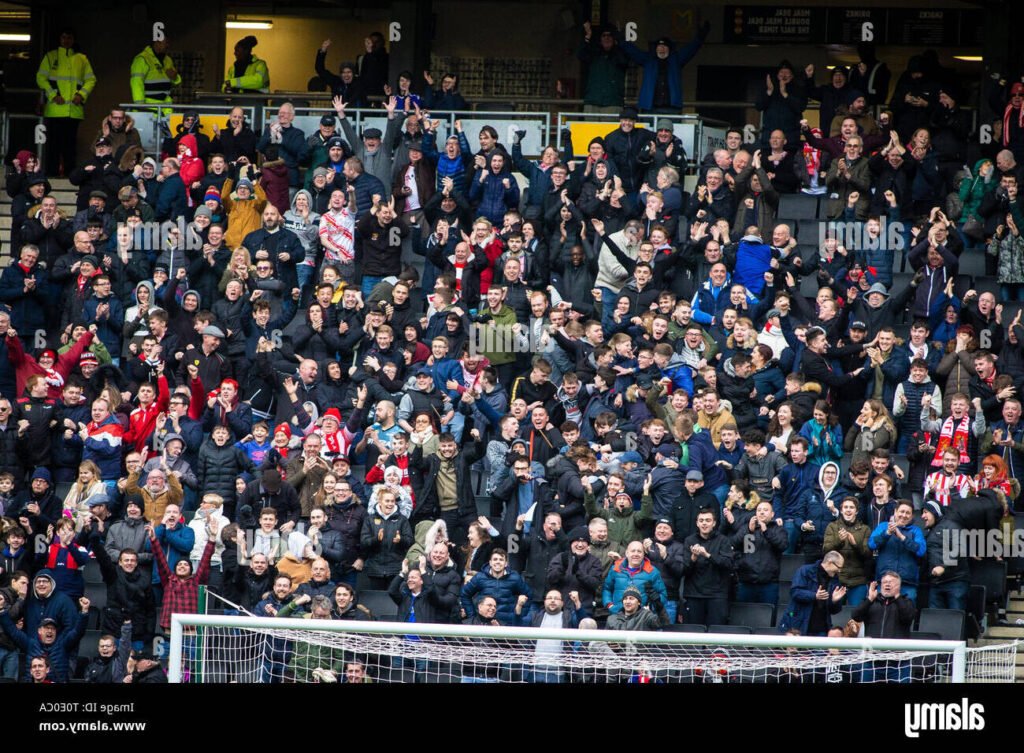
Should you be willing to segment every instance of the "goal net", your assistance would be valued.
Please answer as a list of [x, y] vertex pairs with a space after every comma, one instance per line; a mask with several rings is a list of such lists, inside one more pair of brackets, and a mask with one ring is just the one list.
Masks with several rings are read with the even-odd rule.
[[173, 615], [171, 636], [170, 679], [182, 683], [298, 683], [371, 681], [381, 683], [648, 683], [887, 683], [1014, 682], [1016, 643], [969, 650], [963, 642], [942, 641], [805, 638], [785, 636], [545, 629], [274, 618], [210, 615]]

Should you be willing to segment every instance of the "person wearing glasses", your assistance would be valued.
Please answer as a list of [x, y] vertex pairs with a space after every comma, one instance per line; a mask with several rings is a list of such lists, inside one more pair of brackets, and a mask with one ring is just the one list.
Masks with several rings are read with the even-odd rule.
[[848, 206], [852, 208], [856, 219], [862, 221], [866, 220], [869, 205], [871, 178], [867, 159], [863, 157], [863, 139], [859, 136], [854, 136], [845, 140], [843, 156], [832, 161], [826, 177], [826, 185], [829, 192], [828, 215], [829, 219], [837, 219], [844, 215]]

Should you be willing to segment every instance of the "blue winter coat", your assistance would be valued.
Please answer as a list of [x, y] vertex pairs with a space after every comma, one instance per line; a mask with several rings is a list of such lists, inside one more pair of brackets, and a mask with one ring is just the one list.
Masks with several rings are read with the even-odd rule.
[[187, 213], [188, 209], [185, 187], [180, 175], [176, 173], [163, 182], [156, 205], [156, 220], [161, 221], [173, 221]]
[[[120, 476], [123, 445], [121, 438], [123, 434], [119, 420], [112, 414], [101, 423], [100, 427], [112, 426], [111, 433], [104, 433], [100, 435], [90, 435], [85, 439], [82, 454], [82, 461], [91, 460], [99, 467], [101, 479], [116, 479]], [[73, 435], [73, 440], [78, 435]]]
[[[155, 534], [165, 554], [169, 567], [173, 571], [180, 560], [189, 559], [195, 543], [195, 531], [182, 521], [173, 531], [168, 529], [162, 524], [155, 527]], [[158, 567], [153, 566], [153, 583], [159, 585], [160, 580]], [[146, 545], [147, 551], [152, 551], [151, 543], [147, 538]]]
[[[822, 426], [812, 419], [805, 422], [798, 435], [808, 440], [808, 462], [813, 463], [819, 466], [828, 461], [839, 462], [844, 453], [843, 446], [843, 435], [841, 426], [837, 423], [834, 427]], [[831, 445], [825, 441], [825, 434], [831, 435]], [[818, 445], [813, 445], [816, 438]]]
[[[85, 301], [83, 309], [83, 317], [86, 324], [97, 324], [97, 336], [110, 353], [115, 356], [121, 352], [121, 335], [124, 325], [124, 311], [121, 301], [112, 294], [102, 301], [93, 294]], [[97, 307], [102, 303], [109, 303], [109, 315], [102, 319], [96, 319]]]
[[686, 443], [689, 450], [689, 458], [685, 470], [700, 470], [704, 476], [704, 489], [710, 491], [728, 483], [728, 479], [720, 466], [716, 465], [718, 454], [712, 442], [710, 432], [705, 430], [696, 431], [697, 425], [694, 432]]
[[735, 268], [732, 276], [734, 284], [741, 284], [755, 295], [761, 295], [765, 285], [764, 275], [770, 268], [770, 263], [773, 255], [771, 247], [754, 236], [745, 236], [741, 241], [737, 249]]
[[463, 374], [462, 367], [459, 361], [449, 357], [445, 357], [433, 365], [432, 369], [434, 382], [436, 389], [446, 394], [455, 402], [460, 401], [460, 394], [457, 389], [451, 390], [447, 388], [446, 383], [449, 379], [463, 384]]
[[67, 682], [71, 679], [70, 654], [84, 635], [89, 613], [80, 613], [74, 623], [59, 633], [54, 643], [47, 647], [42, 644], [36, 632], [31, 634], [17, 629], [9, 614], [5, 612], [0, 615], [0, 626], [3, 630], [26, 656], [22, 681], [31, 682], [30, 672], [31, 658], [44, 655], [49, 657], [51, 667], [47, 679], [62, 683]]
[[[817, 573], [821, 565], [820, 560], [815, 563], [803, 566], [798, 569], [791, 584], [790, 601], [784, 613], [779, 619], [778, 630], [784, 633], [790, 629], [795, 628], [799, 630], [801, 635], [806, 635], [814, 605], [818, 586]], [[827, 590], [830, 596], [828, 614], [826, 618], [826, 627], [832, 627], [831, 615], [840, 611], [842, 605], [831, 600], [831, 595], [841, 585], [837, 576], [830, 579]]]
[[899, 574], [904, 584], [915, 585], [919, 582], [920, 561], [927, 549], [924, 533], [919, 527], [913, 524], [899, 528], [906, 538], [902, 541], [895, 535], [887, 535], [888, 521], [878, 525], [870, 536], [868, 543], [870, 549], [877, 552], [876, 573], [879, 577], [887, 571], [892, 570]]
[[801, 521], [807, 520], [807, 496], [816, 490], [820, 467], [808, 461], [801, 465], [791, 463], [782, 468], [778, 475], [781, 486], [776, 495], [777, 502], [775, 506], [776, 514], [783, 519], [791, 519]]
[[[469, 195], [470, 202], [478, 203], [476, 215], [485, 217], [494, 225], [500, 228], [503, 224], [505, 212], [518, 208], [520, 197], [519, 186], [513, 175], [507, 169], [496, 175], [488, 168], [486, 178], [482, 184], [480, 180], [481, 169], [475, 172], [470, 186]], [[505, 179], [509, 179], [509, 189], [504, 187], [503, 183]]]
[[722, 287], [714, 287], [709, 279], [704, 281], [697, 290], [691, 303], [693, 320], [703, 325], [711, 325], [713, 319], [718, 319], [729, 303], [729, 296], [728, 291], [732, 283], [728, 275]]
[[422, 138], [423, 153], [424, 157], [436, 165], [436, 185], [435, 190], [440, 193], [443, 189], [443, 178], [451, 177], [455, 185], [455, 190], [460, 193], [464, 193], [468, 165], [472, 162], [473, 153], [470, 148], [467, 138], [463, 132], [457, 134], [460, 150], [460, 154], [453, 159], [448, 157], [444, 151], [437, 148], [436, 141], [436, 134], [432, 132], [426, 132]]
[[624, 593], [629, 586], [635, 586], [640, 592], [642, 605], [646, 605], [648, 601], [648, 582], [655, 589], [663, 604], [670, 600], [661, 575], [646, 556], [643, 563], [634, 575], [627, 570], [625, 558], [620, 559], [610, 570], [603, 586], [602, 603], [609, 609], [610, 613], [616, 613], [622, 610], [622, 600]]
[[[22, 614], [25, 621], [25, 629], [28, 634], [35, 635], [38, 628], [44, 618], [51, 618], [57, 621], [59, 630], [64, 630], [74, 626], [76, 618], [77, 609], [75, 604], [68, 595], [57, 590], [56, 585], [56, 580], [50, 570], [44, 569], [36, 572], [31, 586], [32, 590], [25, 602]], [[35, 593], [34, 580], [43, 576], [51, 578], [51, 591], [49, 596], [41, 600]]]
[[[671, 50], [667, 58], [667, 80], [671, 108], [679, 110], [683, 104], [683, 94], [681, 76], [681, 70], [697, 53], [705, 40], [701, 34], [697, 34], [687, 45]], [[656, 82], [658, 77], [659, 59], [653, 50], [644, 52], [631, 42], [624, 42], [619, 46], [629, 57], [643, 69], [643, 78], [638, 97], [638, 105], [641, 110], [652, 110], [653, 106]]]
[[509, 570], [500, 578], [493, 577], [488, 563], [477, 573], [468, 584], [464, 585], [461, 592], [461, 604], [468, 617], [476, 613], [476, 604], [483, 596], [493, 596], [497, 602], [496, 618], [503, 626], [518, 626], [527, 616], [527, 610], [524, 606], [523, 614], [516, 616], [515, 607], [519, 596], [524, 595], [530, 598], [533, 592], [519, 573]]

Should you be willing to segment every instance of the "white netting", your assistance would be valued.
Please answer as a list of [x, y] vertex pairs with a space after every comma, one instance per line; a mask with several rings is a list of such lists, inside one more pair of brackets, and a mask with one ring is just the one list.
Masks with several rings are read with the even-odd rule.
[[[383, 683], [538, 682], [596, 683], [619, 682], [748, 683], [931, 683], [952, 681], [954, 673], [952, 643], [944, 650], [920, 650], [908, 641], [908, 650], [864, 648], [869, 642], [835, 640], [826, 647], [797, 646], [801, 639], [779, 637], [780, 646], [753, 646], [753, 636], [733, 635], [716, 636], [648, 633], [608, 633], [605, 640], [577, 640], [578, 631], [544, 632], [541, 640], [520, 637], [531, 633], [530, 629], [477, 628], [475, 635], [459, 635], [460, 626], [444, 626], [453, 635], [437, 636], [419, 634], [415, 625], [373, 623], [375, 632], [360, 632], [360, 623], [349, 623], [344, 632], [316, 629], [316, 622], [307, 621], [299, 628], [273, 626], [273, 621], [251, 618], [252, 627], [242, 624], [200, 626], [194, 635], [184, 634], [181, 653], [181, 682], [255, 682], [278, 683], [343, 681], [346, 671]], [[1013, 682], [1016, 645], [968, 649], [965, 676], [969, 682]]]

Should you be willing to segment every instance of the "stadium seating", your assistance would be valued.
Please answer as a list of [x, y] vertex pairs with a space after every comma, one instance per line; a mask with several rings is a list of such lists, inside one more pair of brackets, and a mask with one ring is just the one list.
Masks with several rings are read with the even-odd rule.
[[374, 618], [378, 620], [393, 620], [397, 615], [397, 607], [386, 591], [368, 590], [359, 591], [358, 598], [358, 603], [368, 608], [371, 612]]
[[962, 610], [935, 609], [927, 608], [920, 611], [918, 627], [920, 631], [938, 633], [943, 640], [963, 640], [965, 621], [965, 614]]
[[729, 624], [736, 626], [746, 626], [752, 628], [763, 628], [770, 627], [774, 624], [775, 608], [774, 604], [734, 602], [730, 605]]

